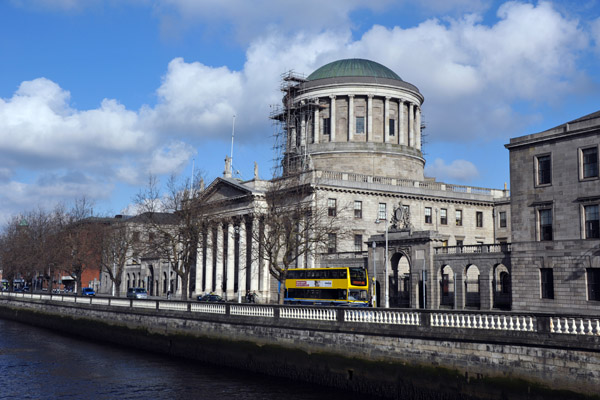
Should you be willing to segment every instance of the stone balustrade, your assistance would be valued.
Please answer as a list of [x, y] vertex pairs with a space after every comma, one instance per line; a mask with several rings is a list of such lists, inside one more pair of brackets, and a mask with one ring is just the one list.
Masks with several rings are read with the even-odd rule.
[[[348, 308], [334, 307], [288, 306], [253, 304], [219, 303], [206, 303], [178, 301], [130, 299], [103, 297], [92, 297], [69, 295], [51, 295], [5, 292], [0, 292], [0, 298], [10, 298], [83, 304], [90, 306], [127, 307], [127, 308], [227, 315], [256, 318], [332, 321], [353, 324], [402, 325], [438, 329], [471, 329], [475, 330], [547, 333], [558, 335], [582, 335], [600, 337], [600, 317], [569, 316], [561, 315], [550, 316], [546, 315], [526, 315], [507, 312], [493, 312], [485, 313], [469, 311], [455, 311], [399, 309]], [[539, 326], [546, 327], [540, 330]]]

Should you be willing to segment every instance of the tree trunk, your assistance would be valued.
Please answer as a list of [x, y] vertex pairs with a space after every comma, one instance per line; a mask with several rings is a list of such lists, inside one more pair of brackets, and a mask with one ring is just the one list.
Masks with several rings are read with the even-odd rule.
[[182, 300], [186, 301], [188, 298], [188, 289], [189, 285], [188, 284], [189, 278], [188, 274], [183, 274], [181, 277], [182, 281], [181, 296], [181, 300]]

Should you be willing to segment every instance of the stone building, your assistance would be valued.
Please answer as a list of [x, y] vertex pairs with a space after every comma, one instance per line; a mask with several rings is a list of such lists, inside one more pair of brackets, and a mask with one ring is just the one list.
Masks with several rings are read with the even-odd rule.
[[[376, 268], [379, 299], [388, 291], [389, 305], [415, 307], [424, 300], [421, 279], [424, 270], [430, 275], [426, 278], [447, 285], [454, 280], [454, 274], [443, 273], [443, 268], [434, 267], [433, 257], [436, 247], [466, 249], [470, 246], [503, 244], [510, 238], [510, 209], [507, 190], [479, 188], [443, 183], [424, 176], [425, 159], [421, 150], [423, 122], [420, 109], [424, 99], [417, 87], [404, 81], [394, 72], [382, 65], [368, 60], [353, 59], [338, 61], [325, 65], [306, 77], [291, 73], [283, 75], [283, 105], [270, 116], [281, 128], [278, 139], [281, 150], [281, 172], [283, 176], [299, 172], [310, 174], [311, 183], [324, 207], [343, 216], [351, 233], [350, 237], [330, 238], [326, 252], [297, 260], [298, 267], [345, 265], [365, 265], [373, 276]], [[260, 249], [260, 244], [251, 242], [253, 230], [262, 228], [253, 217], [254, 211], [264, 199], [264, 192], [270, 181], [260, 179], [256, 170], [254, 179], [244, 182], [231, 177], [230, 164], [226, 163], [225, 174], [206, 188], [205, 201], [220, 204], [213, 226], [202, 240], [199, 249], [195, 288], [198, 293], [214, 292], [234, 301], [248, 290], [257, 291], [260, 301], [275, 301], [278, 287], [270, 276], [266, 265], [261, 265], [249, 254]], [[487, 264], [468, 269], [471, 265], [453, 266], [453, 271], [470, 278], [470, 290], [491, 287], [497, 265]], [[437, 285], [428, 284], [426, 298], [440, 297]], [[384, 251], [386, 229], [388, 233], [388, 266], [386, 275]], [[399, 214], [402, 209], [402, 223], [392, 217]], [[502, 272], [509, 273], [509, 268], [503, 267]], [[444, 276], [451, 280], [442, 282]]]
[[600, 305], [600, 232], [599, 225], [600, 185], [598, 163], [598, 148], [600, 141], [600, 111], [545, 131], [512, 139], [506, 146], [510, 153], [512, 246], [511, 256], [513, 280], [513, 309], [544, 312], [597, 313]]

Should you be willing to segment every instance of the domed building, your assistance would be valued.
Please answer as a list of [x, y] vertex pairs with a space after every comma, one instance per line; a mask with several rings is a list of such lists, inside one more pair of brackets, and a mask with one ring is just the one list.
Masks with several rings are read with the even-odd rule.
[[391, 178], [422, 180], [425, 162], [421, 150], [421, 108], [424, 98], [416, 86], [402, 80], [395, 72], [377, 62], [361, 59], [343, 59], [324, 65], [305, 78], [292, 73], [284, 75], [283, 92], [283, 107], [271, 117], [282, 122], [282, 132], [285, 136], [285, 148], [282, 159], [284, 175], [299, 168], [359, 173]]

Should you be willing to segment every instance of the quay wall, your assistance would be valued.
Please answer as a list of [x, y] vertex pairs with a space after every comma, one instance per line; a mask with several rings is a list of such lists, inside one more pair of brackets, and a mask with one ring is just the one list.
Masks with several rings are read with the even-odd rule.
[[493, 399], [543, 399], [600, 398], [600, 322], [596, 320], [556, 319], [540, 315], [521, 315], [506, 319], [507, 313], [488, 314], [493, 324], [474, 313], [462, 312], [443, 313], [420, 310], [359, 310], [261, 305], [203, 304], [183, 302], [112, 300], [104, 299], [103, 304], [94, 304], [98, 299], [71, 299], [64, 301], [67, 296], [49, 296], [34, 298], [0, 296], [0, 318], [7, 318], [93, 339], [170, 355], [346, 389], [387, 398], [452, 399], [488, 398]]

